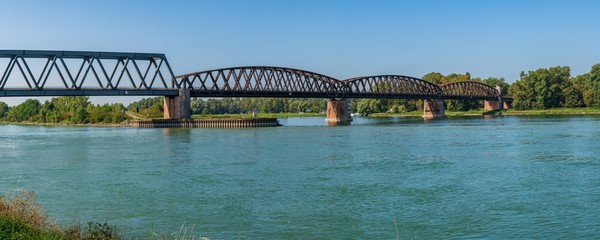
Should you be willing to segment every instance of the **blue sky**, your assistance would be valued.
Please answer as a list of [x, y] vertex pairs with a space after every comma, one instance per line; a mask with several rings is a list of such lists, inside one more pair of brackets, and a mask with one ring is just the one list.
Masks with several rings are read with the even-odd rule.
[[418, 77], [433, 71], [445, 74], [470, 72], [475, 77], [503, 77], [509, 82], [517, 81], [520, 72], [559, 65], [571, 67], [573, 76], [588, 72], [592, 65], [600, 62], [600, 13], [600, 3], [593, 1], [485, 1], [387, 1], [279, 0], [235, 1], [231, 0], [209, 1], [130, 1], [114, 0], [92, 1], [25, 1], [0, 0], [2, 15], [0, 49], [81, 50], [94, 51], [158, 52], [166, 54], [176, 74], [240, 65], [270, 65], [290, 67], [313, 71], [341, 79], [363, 75], [396, 74]]

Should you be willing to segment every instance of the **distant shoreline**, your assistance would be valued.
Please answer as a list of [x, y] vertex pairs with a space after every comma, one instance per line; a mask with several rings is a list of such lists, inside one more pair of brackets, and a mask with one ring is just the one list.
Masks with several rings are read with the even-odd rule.
[[[512, 109], [504, 110], [488, 115], [511, 116], [537, 116], [578, 115], [600, 115], [600, 108], [556, 108], [554, 109], [526, 110], [516, 110]], [[82, 124], [60, 123], [48, 123], [26, 122], [0, 122], [0, 125], [12, 125], [35, 126], [54, 126], [77, 127], [135, 127], [131, 125], [131, 120], [121, 123], [90, 123]], [[325, 117], [326, 115], [322, 113], [268, 113], [264, 114], [260, 114], [256, 117], [265, 118], [265, 117], [272, 118], [308, 117]], [[216, 119], [225, 118], [229, 119], [242, 118], [252, 118], [252, 114], [211, 114], [209, 115], [194, 115], [192, 119]], [[373, 118], [396, 117], [421, 117], [423, 111], [411, 111], [413, 112], [399, 113], [374, 113], [368, 116]], [[481, 111], [450, 112], [448, 110], [445, 115], [449, 117], [472, 116], [483, 116], [485, 112], [480, 110]]]
[[130, 122], [124, 123], [113, 124], [99, 123], [76, 124], [66, 123], [47, 123], [25, 122], [0, 122], [0, 125], [12, 125], [33, 126], [55, 126], [76, 127], [131, 127]]
[[[497, 111], [499, 112], [488, 114], [490, 115], [513, 116], [539, 116], [546, 115], [550, 116], [555, 115], [600, 115], [600, 108], [555, 108], [551, 109], [523, 110], [512, 109]], [[368, 116], [370, 117], [419, 117], [422, 115], [422, 111], [411, 111], [413, 112], [399, 113], [374, 113]], [[480, 116], [485, 115], [486, 111], [479, 110], [481, 111], [472, 111], [458, 112], [446, 111], [446, 116], [452, 117], [455, 116]]]

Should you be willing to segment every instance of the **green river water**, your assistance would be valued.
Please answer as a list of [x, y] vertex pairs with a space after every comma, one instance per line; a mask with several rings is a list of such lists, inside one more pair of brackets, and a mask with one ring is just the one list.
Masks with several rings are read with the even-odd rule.
[[108, 221], [128, 236], [138, 238], [153, 232], [168, 234], [178, 232], [183, 224], [196, 235], [214, 239], [353, 239], [526, 238], [594, 238], [600, 236], [600, 117], [584, 116], [554, 117], [498, 117], [451, 118], [427, 122], [417, 118], [357, 118], [351, 126], [327, 127], [323, 118], [297, 118], [279, 119], [284, 127], [241, 129], [153, 129], [0, 125], [0, 191], [9, 194], [22, 190], [33, 191], [49, 216], [64, 224], [92, 221]]

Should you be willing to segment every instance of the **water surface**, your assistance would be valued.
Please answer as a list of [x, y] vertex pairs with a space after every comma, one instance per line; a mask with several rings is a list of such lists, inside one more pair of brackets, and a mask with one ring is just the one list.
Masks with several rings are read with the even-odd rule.
[[253, 238], [279, 239], [283, 238], [396, 239], [465, 238], [591, 238], [597, 236], [600, 223], [600, 118], [587, 116], [553, 117], [514, 117], [488, 117], [456, 118], [426, 122], [418, 118], [357, 118], [352, 126], [326, 127], [323, 118], [291, 118], [279, 120], [285, 127], [244, 129], [156, 129], [28, 126], [0, 125], [0, 191], [10, 193], [23, 189], [35, 192], [48, 214], [62, 223], [104, 221], [120, 226], [132, 238], [152, 232], [173, 233], [183, 225], [194, 226], [194, 233], [212, 239]]

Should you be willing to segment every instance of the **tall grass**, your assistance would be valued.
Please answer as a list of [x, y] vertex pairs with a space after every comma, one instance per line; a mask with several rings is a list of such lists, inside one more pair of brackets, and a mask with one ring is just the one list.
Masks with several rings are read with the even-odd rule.
[[69, 240], [94, 239], [111, 240], [126, 239], [117, 233], [116, 228], [105, 223], [89, 222], [86, 226], [76, 225], [65, 228], [61, 227], [52, 220], [47, 217], [42, 207], [36, 202], [34, 193], [25, 191], [20, 191], [10, 197], [5, 194], [0, 197], [0, 239], [5, 239], [16, 240], [27, 239], [35, 240], [39, 239], [48, 240]]
[[68, 239], [68, 233], [61, 230], [59, 226], [47, 218], [41, 206], [35, 202], [35, 197], [33, 193], [24, 191], [16, 193], [11, 199], [6, 195], [0, 196], [0, 239]]
[[[5, 194], [0, 196], [0, 240], [97, 240], [115, 240], [128, 239], [118, 232], [116, 227], [104, 222], [89, 222], [85, 225], [78, 224], [66, 227], [62, 227], [46, 216], [44, 210], [35, 200], [35, 194], [27, 191], [20, 191], [10, 197]], [[209, 240], [204, 237], [197, 237], [194, 233], [194, 224], [188, 229], [184, 223], [178, 231], [168, 235], [153, 233], [141, 238], [134, 238], [132, 239], [169, 240]]]

